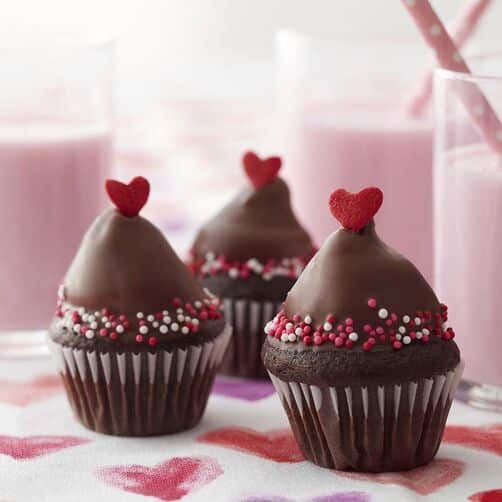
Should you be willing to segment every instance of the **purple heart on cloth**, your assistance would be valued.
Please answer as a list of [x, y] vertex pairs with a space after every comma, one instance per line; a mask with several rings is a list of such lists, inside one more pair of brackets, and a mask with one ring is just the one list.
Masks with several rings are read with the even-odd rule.
[[248, 401], [257, 401], [265, 398], [275, 393], [273, 386], [268, 380], [250, 380], [226, 377], [216, 377], [212, 393], [218, 395], [245, 400]]

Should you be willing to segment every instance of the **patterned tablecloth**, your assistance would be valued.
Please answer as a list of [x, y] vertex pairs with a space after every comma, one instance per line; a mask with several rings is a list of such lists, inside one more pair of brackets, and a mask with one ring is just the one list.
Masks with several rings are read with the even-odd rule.
[[435, 500], [459, 501], [464, 500], [489, 502], [502, 501], [502, 416], [469, 408], [459, 403], [454, 404], [443, 443], [433, 464], [405, 473], [382, 474], [374, 475], [336, 472], [316, 467], [303, 459], [291, 435], [277, 396], [270, 383], [218, 378], [202, 423], [193, 430], [173, 436], [142, 439], [103, 436], [87, 430], [74, 421], [52, 362], [43, 360], [1, 362], [0, 367], [0, 502], [51, 501], [134, 501], [174, 500], [256, 502], [345, 502]]

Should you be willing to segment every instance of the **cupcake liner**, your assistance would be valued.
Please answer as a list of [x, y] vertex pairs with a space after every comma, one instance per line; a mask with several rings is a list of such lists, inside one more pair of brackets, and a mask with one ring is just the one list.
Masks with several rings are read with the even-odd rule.
[[78, 419], [87, 427], [98, 432], [116, 435], [133, 436], [142, 436], [174, 433], [195, 426], [203, 414], [216, 372], [225, 352], [231, 333], [231, 327], [227, 324], [222, 333], [213, 340], [200, 345], [171, 351], [159, 350], [153, 353], [147, 352], [102, 353], [95, 351], [65, 347], [50, 340], [49, 345], [58, 363], [71, 406]]
[[227, 375], [251, 378], [266, 378], [267, 374], [261, 359], [261, 350], [265, 336], [264, 329], [265, 324], [280, 310], [282, 302], [259, 301], [243, 299], [224, 298], [223, 303], [226, 320], [233, 326], [233, 333], [219, 372]]
[[297, 442], [306, 458], [323, 467], [339, 469], [372, 472], [406, 470], [428, 463], [435, 455], [439, 446], [452, 400], [463, 370], [464, 365], [462, 361], [455, 369], [442, 375], [399, 384], [337, 387], [321, 387], [294, 382], [283, 381], [270, 374], [273, 383], [281, 399]]

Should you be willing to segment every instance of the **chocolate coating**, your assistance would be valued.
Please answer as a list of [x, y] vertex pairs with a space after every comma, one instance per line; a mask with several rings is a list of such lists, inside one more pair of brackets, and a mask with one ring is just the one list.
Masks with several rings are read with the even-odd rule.
[[439, 311], [439, 302], [431, 287], [412, 263], [380, 240], [375, 231], [375, 226], [372, 222], [359, 232], [348, 231], [342, 228], [332, 234], [309, 263], [288, 295], [285, 304], [285, 312], [290, 318], [295, 314], [305, 315], [309, 314], [313, 319], [322, 320], [329, 314], [333, 314], [340, 319], [351, 317], [355, 324], [366, 323], [369, 313], [367, 302], [369, 298], [376, 298], [379, 305], [401, 314], [414, 313], [417, 309]]
[[313, 251], [314, 247], [310, 237], [298, 221], [291, 208], [289, 188], [280, 177], [258, 189], [251, 186], [244, 188], [236, 197], [201, 228], [194, 242], [193, 249], [196, 258], [204, 257], [208, 251], [218, 255], [222, 254], [232, 260], [243, 261], [253, 258], [263, 261], [282, 258], [309, 256]]
[[115, 312], [125, 313], [146, 312], [155, 312], [166, 308], [174, 297], [178, 297], [189, 302], [205, 297], [202, 288], [195, 280], [175, 253], [159, 229], [141, 216], [130, 218], [124, 216], [114, 209], [110, 209], [97, 218], [86, 233], [64, 280], [67, 302], [90, 309], [100, 309], [106, 307]]

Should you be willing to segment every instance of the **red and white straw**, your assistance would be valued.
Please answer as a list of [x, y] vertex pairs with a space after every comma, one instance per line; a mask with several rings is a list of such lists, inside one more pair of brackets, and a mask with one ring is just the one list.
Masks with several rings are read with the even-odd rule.
[[[462, 73], [471, 74], [468, 66], [428, 0], [402, 0], [403, 4], [411, 15], [427, 44], [433, 49], [440, 67], [449, 70]], [[477, 125], [485, 140], [493, 150], [502, 154], [502, 126], [497, 115], [478, 86], [473, 83], [462, 87], [459, 95], [473, 121]]]
[[[490, 4], [492, 0], [471, 0], [461, 11], [451, 27], [452, 38], [458, 50], [462, 47], [474, 33], [487, 8]], [[404, 112], [407, 116], [414, 117], [418, 117], [422, 114], [432, 98], [434, 69], [429, 67], [406, 96], [403, 105]]]

